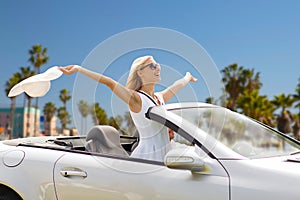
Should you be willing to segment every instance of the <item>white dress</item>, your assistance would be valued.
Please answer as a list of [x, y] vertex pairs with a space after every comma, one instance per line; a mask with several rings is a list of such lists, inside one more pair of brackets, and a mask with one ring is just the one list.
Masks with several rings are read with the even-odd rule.
[[[140, 95], [142, 102], [142, 108], [139, 113], [135, 113], [130, 111], [133, 121], [139, 134], [139, 143], [132, 153], [131, 157], [146, 159], [148, 160], [163, 161], [165, 156], [168, 151], [170, 147], [170, 141], [168, 133], [166, 127], [159, 123], [146, 118], [145, 115], [149, 108], [156, 105], [152, 97], [141, 91], [138, 91], [144, 94], [138, 93]], [[156, 92], [155, 95], [159, 100], [164, 105], [164, 99]]]

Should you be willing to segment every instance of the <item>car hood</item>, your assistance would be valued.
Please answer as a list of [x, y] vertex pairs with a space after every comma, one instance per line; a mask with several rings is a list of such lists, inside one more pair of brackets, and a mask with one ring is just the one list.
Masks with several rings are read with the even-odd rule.
[[[289, 177], [298, 177], [298, 180], [300, 180], [300, 155], [293, 155], [288, 156], [281, 156], [266, 158], [253, 159], [235, 160], [219, 160], [226, 165], [231, 165], [230, 169], [235, 169], [235, 167], [240, 166], [237, 168], [245, 170], [247, 169], [255, 174], [259, 174], [261, 172], [262, 174], [269, 173], [274, 173], [274, 172], [279, 175], [279, 174], [286, 175]], [[239, 171], [238, 169], [235, 170]]]
[[270, 158], [258, 159], [256, 160], [258, 164], [271, 168], [275, 170], [286, 172], [289, 172], [298, 174], [300, 178], [300, 155], [290, 155], [292, 156], [288, 156], [274, 157]]
[[232, 195], [235, 197], [232, 199], [285, 199], [294, 200], [299, 199], [300, 165], [299, 159], [300, 155], [295, 155], [293, 156], [280, 156], [276, 157], [252, 159], [236, 160], [220, 160], [220, 161], [228, 173], [230, 177], [232, 188]]

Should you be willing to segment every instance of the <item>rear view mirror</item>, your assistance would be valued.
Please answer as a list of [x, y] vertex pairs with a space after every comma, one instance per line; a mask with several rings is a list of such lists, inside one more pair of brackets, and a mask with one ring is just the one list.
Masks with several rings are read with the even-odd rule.
[[164, 161], [165, 165], [169, 168], [176, 169], [182, 169], [189, 170], [193, 172], [200, 172], [204, 171], [205, 165], [204, 161], [193, 151], [181, 148], [178, 149], [170, 150], [165, 157]]

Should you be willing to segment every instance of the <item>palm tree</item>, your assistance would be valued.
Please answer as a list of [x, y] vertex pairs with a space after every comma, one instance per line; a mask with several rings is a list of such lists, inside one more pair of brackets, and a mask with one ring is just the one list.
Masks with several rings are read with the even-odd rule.
[[71, 122], [70, 116], [66, 109], [66, 107], [60, 107], [59, 109], [58, 107], [57, 114], [57, 115], [61, 122], [61, 130], [62, 128], [61, 132], [63, 132], [64, 128], [65, 130], [68, 123], [69, 125]]
[[255, 73], [254, 70], [244, 69], [244, 67], [240, 66], [240, 67], [236, 64], [232, 64], [227, 67], [226, 67], [222, 70], [221, 71], [223, 75], [222, 81], [225, 85], [225, 92], [227, 93], [226, 97], [227, 101], [226, 107], [232, 110], [236, 110], [237, 107], [236, 102], [238, 98], [239, 95], [241, 94], [246, 90], [258, 90], [260, 89], [262, 85], [259, 79], [259, 73]]
[[[16, 96], [12, 97], [10, 97], [11, 101], [10, 118], [10, 127], [8, 131], [9, 137], [9, 139], [12, 139], [13, 130], [14, 126], [14, 118], [15, 108]], [[21, 78], [20, 73], [15, 73], [6, 83], [5, 87], [5, 91], [6, 95], [8, 95], [10, 90], [14, 87], [13, 86], [20, 82]]]
[[114, 119], [119, 127], [119, 129], [121, 129], [123, 121], [123, 119], [121, 115], [116, 115], [118, 116], [114, 117]]
[[45, 121], [47, 122], [45, 127], [45, 131], [47, 135], [51, 132], [50, 127], [50, 123], [53, 117], [54, 117], [57, 110], [57, 109], [53, 103], [51, 102], [49, 102], [44, 105], [43, 112], [45, 117]]
[[294, 117], [293, 133], [296, 139], [299, 140], [300, 140], [299, 134], [300, 126], [300, 77], [298, 80], [298, 84], [296, 90], [295, 89], [296, 93], [296, 94], [293, 95], [294, 102], [296, 103], [295, 108], [298, 108], [299, 109], [298, 114], [299, 115]]
[[214, 104], [214, 102], [215, 102], [213, 97], [209, 97], [205, 99], [205, 102], [210, 104]]
[[298, 108], [299, 109], [298, 113], [299, 119], [300, 117], [300, 77], [298, 80], [299, 82], [295, 91], [296, 91], [296, 94], [293, 95], [294, 102], [296, 103], [295, 108]]
[[[44, 65], [48, 62], [49, 58], [49, 57], [47, 54], [47, 48], [41, 48], [43, 47], [40, 44], [32, 46], [32, 49], [29, 50], [30, 58], [29, 57], [29, 62], [33, 65], [35, 69], [35, 73], [38, 74], [40, 73], [40, 69], [42, 65]], [[35, 113], [34, 124], [34, 135], [36, 135], [37, 129], [36, 131], [37, 123], [37, 116], [38, 100], [38, 96], [36, 99], [36, 103], [35, 107], [36, 107]]]
[[287, 95], [287, 97], [284, 93], [280, 94], [276, 96], [274, 96], [274, 100], [271, 102], [276, 106], [276, 110], [277, 109], [281, 108], [282, 110], [282, 112], [293, 105], [294, 101], [295, 100], [291, 98], [291, 95]]
[[127, 134], [131, 136], [134, 136], [136, 134], [136, 130], [135, 125], [132, 119], [130, 112], [125, 112], [124, 119], [126, 123], [127, 127]]
[[63, 104], [66, 109], [66, 105], [67, 101], [69, 101], [71, 98], [69, 91], [66, 89], [62, 89], [60, 92], [59, 99], [60, 97], [60, 99], [63, 103]]
[[242, 113], [250, 117], [266, 124], [273, 127], [274, 125], [272, 121], [273, 121], [273, 113], [275, 109], [273, 105], [267, 98], [267, 96], [260, 96], [258, 90], [252, 91], [248, 90], [238, 97], [237, 102], [237, 107], [240, 108]]
[[275, 96], [273, 101], [271, 102], [275, 105], [276, 109], [282, 108], [281, 113], [277, 118], [277, 126], [278, 130], [284, 133], [290, 133], [291, 131], [291, 123], [292, 117], [289, 111], [286, 110], [286, 108], [288, 108], [292, 106], [294, 102], [294, 99], [291, 98], [291, 95], [280, 94], [280, 95]]
[[298, 140], [300, 140], [300, 134], [299, 136], [300, 127], [300, 123], [299, 116], [300, 115], [296, 114], [294, 116], [294, 125], [292, 126], [294, 138]]
[[99, 103], [93, 103], [95, 104], [91, 107], [90, 111], [92, 115], [93, 121], [95, 125], [106, 125], [108, 124], [108, 120], [107, 115], [104, 109], [100, 107]]
[[[32, 97], [31, 97], [25, 93], [25, 95], [28, 101], [27, 104], [27, 115], [26, 132], [26, 136], [29, 136], [30, 134], [29, 128], [30, 126], [30, 115], [31, 103]], [[27, 67], [20, 67], [21, 72], [20, 74], [22, 78], [20, 79], [23, 80], [32, 76], [36, 73], [35, 72], [31, 70], [29, 66]]]
[[120, 127], [116, 120], [114, 119], [116, 118], [110, 117], [108, 120], [108, 125], [111, 126], [112, 126], [118, 130], [120, 129]]
[[[82, 134], [84, 129], [85, 131], [87, 127], [86, 126], [87, 123], [86, 118], [88, 115], [90, 111], [90, 108], [87, 102], [83, 100], [81, 100], [78, 105], [78, 108], [83, 118], [82, 120], [81, 121], [81, 130]], [[83, 120], [84, 118], [84, 127], [83, 124]]]
[[29, 57], [29, 62], [36, 68], [36, 72], [39, 73], [40, 73], [40, 67], [45, 64], [49, 61], [49, 56], [47, 54], [47, 48], [43, 48], [42, 45], [39, 44], [37, 45], [32, 46], [32, 49], [29, 50], [30, 58]]
[[58, 118], [60, 119], [62, 126], [62, 132], [65, 129], [67, 124], [71, 123], [70, 115], [67, 110], [66, 106], [67, 100], [68, 102], [71, 98], [71, 97], [68, 90], [66, 89], [61, 89], [59, 97], [60, 99], [63, 103], [63, 107], [60, 107], [58, 110]]

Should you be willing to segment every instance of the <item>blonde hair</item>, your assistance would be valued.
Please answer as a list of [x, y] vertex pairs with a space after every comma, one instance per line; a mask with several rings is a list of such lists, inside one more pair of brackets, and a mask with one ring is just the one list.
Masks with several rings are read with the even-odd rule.
[[153, 57], [151, 56], [143, 56], [134, 60], [131, 66], [131, 67], [127, 81], [126, 86], [129, 89], [135, 90], [136, 91], [140, 89], [141, 89], [142, 85], [142, 81], [140, 77], [138, 76], [137, 71], [143, 66], [146, 61], [152, 58], [153, 60]]

